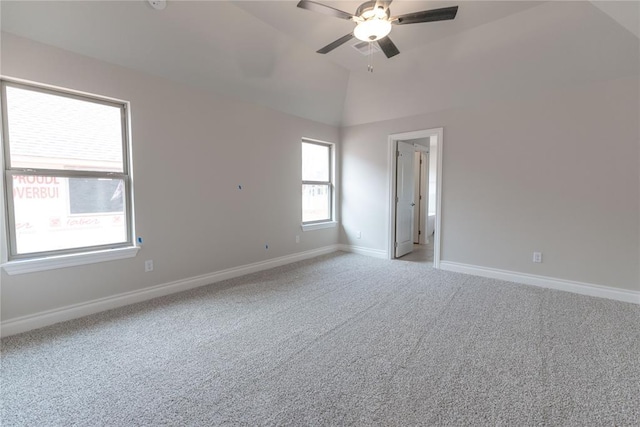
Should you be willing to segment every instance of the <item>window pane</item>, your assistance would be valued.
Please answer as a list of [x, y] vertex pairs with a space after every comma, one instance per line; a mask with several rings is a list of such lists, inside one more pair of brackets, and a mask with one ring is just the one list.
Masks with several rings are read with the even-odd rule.
[[121, 243], [127, 242], [127, 228], [125, 212], [125, 188], [124, 181], [119, 179], [77, 178], [66, 178], [46, 176], [33, 176], [15, 175], [13, 179], [13, 199], [15, 218], [17, 254], [19, 254]]
[[302, 143], [302, 181], [330, 181], [330, 150], [329, 146], [307, 143]]
[[123, 180], [113, 179], [73, 178], [69, 178], [69, 202], [71, 214], [92, 214], [114, 212], [123, 212], [124, 203], [123, 184]]
[[121, 118], [121, 108], [47, 93], [6, 86], [7, 110], [11, 166], [21, 168], [89, 170], [115, 172], [123, 172], [123, 148]]
[[314, 185], [302, 184], [302, 205], [303, 209], [302, 218], [302, 222], [308, 222], [324, 220], [331, 220], [331, 194], [329, 185]]

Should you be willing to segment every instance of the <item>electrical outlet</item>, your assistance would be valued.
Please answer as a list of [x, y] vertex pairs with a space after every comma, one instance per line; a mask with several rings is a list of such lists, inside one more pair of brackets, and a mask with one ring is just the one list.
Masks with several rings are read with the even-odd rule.
[[357, 239], [361, 239], [362, 233], [361, 235], [361, 231], [357, 231], [356, 233], [356, 237]]
[[542, 253], [540, 252], [533, 252], [533, 262], [536, 263], [542, 263]]
[[145, 272], [149, 272], [153, 271], [154, 267], [153, 262], [153, 260], [146, 260], [144, 266], [145, 264]]
[[300, 243], [300, 236], [298, 235], [295, 236], [295, 241], [296, 243]]

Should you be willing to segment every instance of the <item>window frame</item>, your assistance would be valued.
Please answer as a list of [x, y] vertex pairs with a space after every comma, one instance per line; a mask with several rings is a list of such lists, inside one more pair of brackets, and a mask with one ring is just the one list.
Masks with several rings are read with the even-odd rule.
[[[117, 100], [89, 94], [27, 82], [0, 77], [0, 96], [2, 139], [2, 163], [3, 199], [4, 231], [6, 238], [6, 256], [1, 260], [5, 269], [12, 264], [23, 264], [27, 262], [35, 261], [63, 259], [62, 266], [83, 264], [109, 259], [125, 258], [135, 256], [134, 230], [134, 216], [131, 153], [130, 145], [129, 102]], [[120, 122], [122, 139], [122, 172], [14, 167], [11, 163], [11, 158], [7, 102], [7, 87], [12, 87], [114, 107], [120, 109]], [[19, 254], [17, 250], [17, 230], [16, 230], [13, 188], [13, 182], [15, 176], [39, 176], [63, 178], [119, 179], [123, 181], [124, 189], [123, 200], [125, 205], [124, 212], [126, 224], [126, 240], [122, 242]], [[38, 267], [31, 271], [47, 270], [49, 262], [40, 262]], [[105, 252], [116, 250], [119, 255], [105, 255]], [[69, 257], [83, 255], [76, 261], [69, 261]], [[97, 254], [96, 261], [91, 260], [91, 253]], [[134, 252], [123, 250], [128, 248], [134, 248]], [[20, 265], [20, 270], [25, 270], [24, 265]]]
[[[310, 230], [322, 228], [326, 228], [325, 226], [332, 226], [336, 224], [335, 215], [335, 190], [334, 185], [335, 177], [334, 173], [335, 153], [335, 145], [332, 143], [305, 138], [303, 138], [300, 146], [302, 151], [302, 144], [311, 144], [329, 148], [328, 149], [327, 161], [328, 163], [328, 181], [322, 181], [306, 180], [302, 179], [301, 188], [305, 185], [325, 185], [328, 187], [329, 195], [329, 218], [311, 221], [304, 221], [303, 218], [301, 223], [304, 230]], [[301, 217], [305, 215], [303, 209], [301, 212]], [[303, 173], [302, 166], [301, 168], [301, 173]]]

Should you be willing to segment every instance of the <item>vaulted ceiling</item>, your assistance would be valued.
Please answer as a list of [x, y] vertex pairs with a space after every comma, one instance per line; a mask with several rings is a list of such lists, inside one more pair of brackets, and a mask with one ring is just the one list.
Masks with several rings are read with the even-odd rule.
[[[2, 30], [14, 34], [116, 64], [261, 104], [292, 114], [335, 125], [346, 125], [389, 119], [568, 85], [637, 74], [639, 59], [638, 2], [444, 1], [394, 1], [391, 5], [392, 15], [455, 5], [460, 5], [456, 20], [394, 27], [390, 35], [402, 54], [389, 59], [378, 53], [369, 58], [354, 49], [352, 41], [323, 56], [314, 51], [351, 31], [354, 23], [295, 7], [296, 1], [168, 1], [166, 9], [158, 11], [142, 0], [131, 1], [45, 2], [1, 1], [0, 8]], [[348, 1], [327, 2], [330, 6], [353, 13], [361, 2]], [[374, 64], [375, 73], [366, 72], [369, 60]]]

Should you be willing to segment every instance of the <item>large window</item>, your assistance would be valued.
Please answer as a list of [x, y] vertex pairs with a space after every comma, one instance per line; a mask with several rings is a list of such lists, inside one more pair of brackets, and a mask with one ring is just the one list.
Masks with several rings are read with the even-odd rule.
[[302, 220], [303, 224], [309, 224], [333, 221], [333, 184], [332, 179], [333, 175], [332, 166], [332, 145], [327, 143], [313, 142], [307, 140], [303, 140], [302, 145]]
[[132, 246], [131, 187], [126, 104], [2, 80], [2, 121], [4, 157], [4, 183], [9, 253], [9, 260], [40, 258], [52, 255], [87, 252], [103, 249]]

